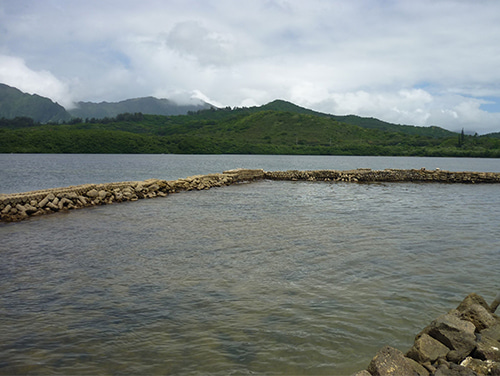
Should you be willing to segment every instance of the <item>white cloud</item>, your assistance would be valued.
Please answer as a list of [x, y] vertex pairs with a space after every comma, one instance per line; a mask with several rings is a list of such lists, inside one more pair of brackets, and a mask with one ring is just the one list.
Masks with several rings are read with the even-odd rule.
[[132, 0], [69, 2], [54, 0], [24, 0], [0, 3], [0, 54], [19, 59], [4, 77], [10, 77], [10, 85], [35, 90], [52, 81], [55, 87], [40, 93], [60, 102], [70, 93], [75, 100], [110, 101], [148, 95], [190, 97], [198, 92], [215, 103], [225, 106], [260, 105], [279, 97], [318, 110], [342, 114], [349, 113], [377, 117], [387, 121], [420, 125], [438, 125], [455, 130], [463, 127], [491, 131], [499, 131], [498, 114], [486, 112], [480, 106], [487, 100], [500, 102], [500, 47], [498, 43], [500, 2], [491, 1], [475, 2], [459, 0], [386, 1], [382, 0], [258, 0], [243, 2], [228, 0], [146, 0], [139, 2]]
[[67, 86], [59, 80], [51, 73], [45, 70], [39, 71], [35, 71], [29, 68], [21, 58], [3, 55], [0, 55], [0, 82], [15, 87], [24, 92], [48, 97], [66, 107], [71, 107], [73, 103]]

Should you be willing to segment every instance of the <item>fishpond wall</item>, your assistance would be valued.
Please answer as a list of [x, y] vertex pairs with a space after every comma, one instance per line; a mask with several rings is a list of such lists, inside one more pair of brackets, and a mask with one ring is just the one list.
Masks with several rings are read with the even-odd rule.
[[241, 182], [265, 179], [273, 180], [350, 182], [357, 183], [386, 182], [425, 182], [448, 183], [500, 183], [500, 173], [474, 172], [454, 172], [438, 170], [427, 170], [423, 168], [409, 170], [391, 169], [381, 170], [361, 169], [344, 171], [332, 170], [322, 170], [300, 171], [295, 170], [267, 172], [261, 169], [238, 169], [225, 171], [221, 173], [198, 175], [170, 181], [155, 179], [143, 181], [110, 183], [106, 184], [90, 184], [12, 194], [0, 194], [0, 222], [16, 222], [35, 216], [86, 207], [128, 201], [134, 201], [145, 198], [164, 197], [175, 192], [194, 190], [201, 190], [233, 184]]

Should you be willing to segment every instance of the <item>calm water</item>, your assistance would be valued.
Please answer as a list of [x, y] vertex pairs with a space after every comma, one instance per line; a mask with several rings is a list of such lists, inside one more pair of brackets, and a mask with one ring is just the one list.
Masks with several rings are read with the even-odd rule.
[[[0, 374], [82, 374], [86, 375], [147, 374], [203, 375], [208, 374], [314, 374], [347, 375], [364, 368], [378, 349], [387, 343], [406, 352], [417, 333], [433, 319], [455, 306], [470, 292], [477, 292], [491, 302], [498, 291], [500, 185], [392, 184], [365, 184], [260, 181], [199, 192], [185, 192], [163, 198], [92, 208], [0, 226]], [[439, 168], [454, 170], [500, 171], [499, 160], [404, 158], [230, 156], [56, 156], [0, 155], [1, 192], [19, 191], [92, 182], [135, 180], [157, 177], [169, 179], [237, 167], [256, 167], [270, 170], [333, 168]], [[13, 172], [23, 166], [18, 176]]]

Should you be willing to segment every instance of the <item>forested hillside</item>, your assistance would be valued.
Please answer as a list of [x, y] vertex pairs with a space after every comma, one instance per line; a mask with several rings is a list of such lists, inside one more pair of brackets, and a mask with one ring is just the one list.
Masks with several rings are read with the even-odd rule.
[[378, 120], [354, 117], [354, 121], [364, 122], [364, 126], [355, 125], [340, 121], [334, 116], [314, 112], [283, 101], [276, 101], [261, 107], [212, 109], [193, 112], [188, 115], [170, 116], [136, 114], [121, 114], [115, 117], [89, 121], [73, 120], [71, 124], [25, 124], [21, 127], [14, 127], [8, 121], [0, 122], [0, 152], [5, 153], [182, 153], [205, 154], [295, 154], [417, 156], [500, 157], [500, 139], [487, 136], [471, 136], [451, 132], [435, 127], [419, 127], [391, 125], [390, 130], [378, 129], [386, 123]]

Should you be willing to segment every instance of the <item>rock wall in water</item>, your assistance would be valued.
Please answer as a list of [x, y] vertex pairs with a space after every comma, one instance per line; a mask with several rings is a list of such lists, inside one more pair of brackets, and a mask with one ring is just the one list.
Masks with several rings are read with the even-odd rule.
[[343, 171], [334, 170], [288, 171], [266, 172], [260, 169], [236, 169], [214, 174], [198, 175], [170, 181], [155, 179], [150, 179], [145, 181], [110, 183], [106, 184], [91, 184], [13, 194], [0, 194], [0, 221], [7, 222], [19, 221], [34, 216], [92, 206], [157, 197], [164, 197], [169, 194], [184, 191], [208, 189], [214, 187], [219, 187], [239, 182], [266, 179], [272, 180], [352, 182], [362, 183], [379, 182], [428, 182], [451, 183], [500, 183], [500, 173], [472, 172], [453, 172], [437, 170], [416, 169], [406, 170], [392, 169], [380, 170], [362, 169]]

